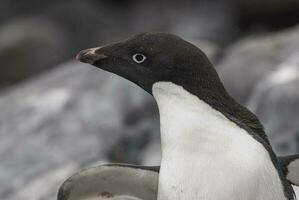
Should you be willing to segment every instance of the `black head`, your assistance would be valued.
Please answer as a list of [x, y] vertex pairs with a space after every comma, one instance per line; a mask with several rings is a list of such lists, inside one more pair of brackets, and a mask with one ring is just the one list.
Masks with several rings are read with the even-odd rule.
[[84, 50], [78, 54], [77, 59], [82, 62], [86, 62], [104, 70], [117, 74], [135, 83], [151, 94], [153, 83], [160, 81], [169, 81], [187, 87], [207, 87], [213, 85], [213, 87], [218, 86], [222, 87], [217, 74], [204, 53], [200, 49], [177, 36], [164, 33], [143, 33], [121, 42], [101, 47]]

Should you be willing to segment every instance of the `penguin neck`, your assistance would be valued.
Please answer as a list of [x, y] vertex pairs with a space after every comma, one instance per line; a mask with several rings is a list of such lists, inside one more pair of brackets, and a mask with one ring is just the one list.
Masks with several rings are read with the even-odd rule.
[[[173, 145], [176, 145], [178, 141], [183, 143], [185, 140], [187, 143], [192, 142], [197, 142], [193, 146], [198, 146], [199, 142], [195, 137], [200, 137], [206, 135], [210, 131], [217, 127], [213, 127], [213, 122], [218, 125], [222, 126], [228, 122], [236, 127], [236, 124], [231, 121], [224, 115], [220, 111], [216, 110], [210, 105], [196, 96], [192, 94], [186, 90], [181, 86], [175, 84], [171, 82], [158, 82], [153, 85], [153, 95], [158, 105], [160, 116], [161, 136], [162, 146], [162, 150], [173, 150]], [[189, 130], [192, 132], [195, 130], [191, 130], [195, 126], [199, 129], [195, 135], [189, 135], [186, 138], [186, 134]], [[192, 140], [193, 137], [196, 140]]]
[[[187, 70], [183, 72], [178, 76], [173, 76], [176, 78], [172, 82], [181, 87], [189, 93], [204, 102], [210, 106], [214, 109], [222, 113], [225, 117], [233, 122], [239, 126], [247, 130], [251, 134], [258, 134], [261, 139], [266, 143], [270, 144], [266, 135], [265, 134], [263, 126], [255, 115], [245, 107], [241, 105], [232, 98], [228, 93], [224, 87], [217, 73], [212, 64], [207, 61], [205, 63], [201, 63], [200, 65], [209, 67], [203, 68], [206, 70], [198, 70], [198, 67], [194, 68], [191, 73]], [[193, 65], [198, 65], [198, 63]]]
[[[171, 121], [178, 121], [177, 125], [186, 124], [183, 117], [194, 117], [197, 119], [201, 118], [201, 120], [207, 122], [202, 124], [210, 125], [212, 121], [207, 118], [210, 116], [222, 116], [219, 118], [215, 118], [214, 120], [229, 122], [242, 129], [245, 129], [247, 133], [258, 136], [264, 143], [269, 143], [268, 139], [263, 131], [263, 127], [255, 115], [232, 99], [227, 93], [222, 84], [218, 84], [222, 87], [217, 87], [215, 91], [210, 88], [196, 87], [189, 87], [185, 90], [185, 86], [178, 85], [172, 82], [158, 82], [153, 85], [152, 89], [153, 95], [158, 105], [160, 116], [161, 129]], [[164, 131], [166, 135], [170, 131]], [[162, 143], [163, 141], [163, 133], [162, 134]], [[175, 138], [174, 136], [169, 138]]]

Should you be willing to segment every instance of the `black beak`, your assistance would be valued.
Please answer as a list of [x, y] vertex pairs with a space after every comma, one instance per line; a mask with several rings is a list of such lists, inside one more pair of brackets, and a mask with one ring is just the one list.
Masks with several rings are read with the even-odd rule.
[[107, 58], [107, 56], [101, 53], [102, 54], [97, 53], [97, 49], [98, 50], [102, 47], [96, 47], [98, 48], [93, 48], [80, 51], [77, 55], [76, 58], [79, 61], [85, 63], [93, 64], [97, 61], [101, 59]]

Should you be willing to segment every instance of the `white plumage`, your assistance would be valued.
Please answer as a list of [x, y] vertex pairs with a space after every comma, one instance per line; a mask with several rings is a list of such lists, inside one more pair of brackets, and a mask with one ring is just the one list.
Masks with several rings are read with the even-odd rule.
[[182, 87], [170, 82], [158, 82], [153, 85], [152, 91], [159, 107], [161, 127], [162, 159], [159, 181], [158, 200], [285, 200], [283, 188], [277, 172], [268, 153], [261, 143], [257, 141], [244, 130], [228, 119], [220, 112], [214, 109], [196, 96], [187, 91]]

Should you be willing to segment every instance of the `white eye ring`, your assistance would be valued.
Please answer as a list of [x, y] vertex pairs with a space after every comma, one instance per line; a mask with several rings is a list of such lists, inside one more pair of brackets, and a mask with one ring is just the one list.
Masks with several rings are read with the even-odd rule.
[[142, 63], [146, 60], [146, 56], [142, 54], [138, 53], [137, 53], [133, 55], [132, 58], [134, 62], [138, 63]]

